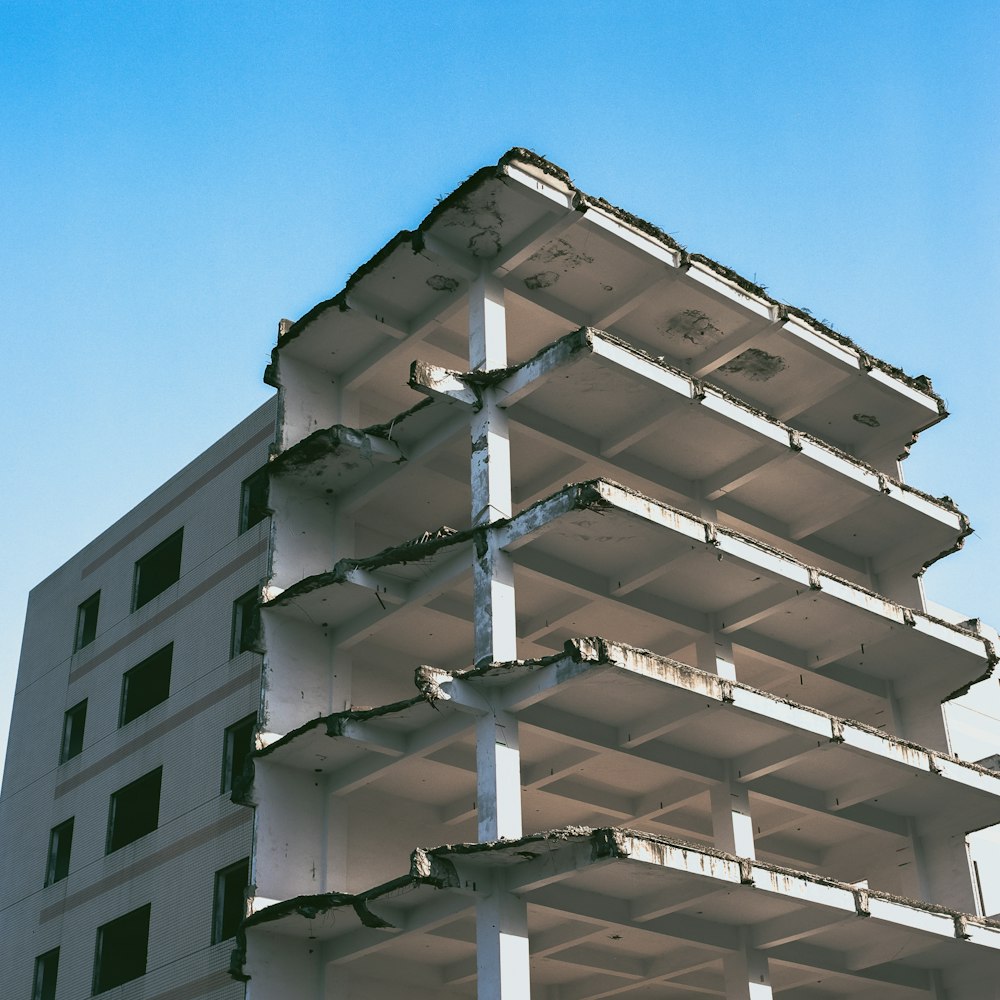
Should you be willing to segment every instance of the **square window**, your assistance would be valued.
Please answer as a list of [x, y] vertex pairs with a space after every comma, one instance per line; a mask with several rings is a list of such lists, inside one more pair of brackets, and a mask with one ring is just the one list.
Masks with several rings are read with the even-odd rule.
[[51, 830], [45, 884], [47, 886], [66, 878], [69, 872], [70, 856], [74, 823], [74, 818], [71, 817]]
[[254, 748], [254, 733], [257, 717], [253, 714], [228, 727], [225, 732], [222, 784], [221, 792], [231, 791], [235, 782], [243, 772], [247, 759]]
[[74, 641], [74, 653], [93, 642], [96, 636], [100, 597], [100, 590], [78, 606], [76, 626]]
[[110, 853], [142, 837], [156, 829], [158, 825], [162, 766], [125, 786], [111, 795], [110, 802], [106, 853]]
[[62, 742], [60, 754], [60, 763], [67, 761], [81, 753], [83, 744], [87, 707], [87, 700], [85, 699], [65, 712]]
[[95, 995], [145, 975], [147, 960], [151, 904], [147, 904], [99, 927], [97, 933], [92, 993]]
[[135, 563], [132, 611], [139, 609], [178, 580], [180, 575], [183, 529], [182, 527]]
[[171, 643], [151, 655], [123, 674], [120, 709], [119, 726], [125, 725], [167, 699], [169, 693], [173, 644]]
[[233, 937], [245, 915], [245, 893], [249, 880], [249, 858], [243, 860], [218, 871], [215, 876], [215, 891], [213, 913], [212, 943], [215, 944]]
[[240, 523], [239, 534], [243, 533], [270, 515], [270, 510], [268, 506], [269, 484], [267, 468], [259, 470], [242, 482], [241, 491]]
[[54, 1000], [55, 996], [59, 956], [59, 949], [58, 947], [36, 957], [35, 961], [32, 991], [32, 1000]]
[[259, 608], [259, 589], [253, 589], [240, 597], [233, 603], [233, 612], [230, 657], [234, 657], [247, 650], [254, 648], [258, 634], [260, 621]]

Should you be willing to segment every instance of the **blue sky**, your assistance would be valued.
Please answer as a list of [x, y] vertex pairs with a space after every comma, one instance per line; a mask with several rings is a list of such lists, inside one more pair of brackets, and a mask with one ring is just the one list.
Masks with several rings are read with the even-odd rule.
[[836, 326], [872, 353], [933, 380], [954, 415], [920, 439], [905, 467], [909, 483], [956, 499], [977, 528], [964, 550], [928, 573], [930, 598], [1000, 624], [993, 568], [1000, 557], [997, 452], [1000, 285], [1000, 64], [1000, 22], [989, 2], [712, 2], [388, 3], [0, 2], [0, 299], [5, 317], [8, 541], [0, 604], [0, 732], [6, 732], [27, 590], [267, 397], [261, 377], [280, 317], [294, 318], [341, 287], [347, 275], [398, 229], [414, 225], [438, 197], [512, 145], [527, 145], [567, 168], [580, 186], [659, 224], [691, 249], [709, 254]]

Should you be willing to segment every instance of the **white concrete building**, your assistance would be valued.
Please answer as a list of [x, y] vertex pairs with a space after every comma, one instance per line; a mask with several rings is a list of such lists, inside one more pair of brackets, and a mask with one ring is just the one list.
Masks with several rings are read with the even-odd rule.
[[[970, 526], [953, 504], [903, 484], [900, 462], [917, 435], [946, 415], [927, 378], [911, 378], [713, 261], [687, 252], [657, 228], [576, 189], [563, 170], [522, 149], [478, 172], [352, 276], [343, 292], [281, 329], [267, 379], [278, 388], [277, 437], [269, 459], [269, 522], [259, 490], [274, 412], [265, 407], [38, 589], [31, 602], [0, 820], [7, 831], [26, 810], [45, 819], [20, 830], [3, 933], [17, 939], [19, 994], [58, 1000], [116, 989], [123, 1000], [245, 995], [255, 1000], [698, 998], [817, 1000], [994, 1000], [1000, 996], [1000, 923], [989, 919], [966, 836], [1000, 822], [1000, 773], [955, 755], [942, 703], [994, 678], [995, 632], [927, 608], [920, 579], [926, 566], [959, 547]], [[128, 594], [92, 627], [88, 594], [133, 577], [132, 605], [171, 560], [154, 546], [184, 526], [180, 579], [130, 620]], [[189, 684], [148, 708], [147, 660], [170, 641], [195, 646]], [[40, 758], [40, 742], [74, 748], [73, 707], [100, 700], [101, 682], [120, 706], [88, 717], [78, 762]], [[150, 797], [155, 783], [160, 817], [117, 830], [116, 808]], [[256, 747], [238, 776], [239, 751], [257, 690]], [[62, 817], [73, 816], [73, 850], [60, 855]], [[229, 513], [205, 509], [208, 489], [224, 490]], [[47, 994], [46, 957], [58, 946], [58, 979]], [[265, 577], [257, 633], [252, 585]]]
[[4, 997], [69, 1000], [94, 995], [149, 1000], [238, 1000], [244, 989], [227, 975], [235, 902], [238, 923], [252, 841], [252, 814], [230, 800], [231, 775], [246, 756], [260, 698], [261, 656], [249, 648], [241, 613], [266, 577], [269, 519], [253, 504], [253, 474], [264, 466], [276, 431], [273, 400], [255, 412], [34, 589], [30, 595], [0, 805], [0, 959]]

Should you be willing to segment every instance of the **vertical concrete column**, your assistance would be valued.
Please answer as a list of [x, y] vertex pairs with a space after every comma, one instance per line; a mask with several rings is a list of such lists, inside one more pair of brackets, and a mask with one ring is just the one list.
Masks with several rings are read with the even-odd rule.
[[478, 836], [481, 843], [503, 839], [518, 839], [522, 834], [519, 741], [517, 718], [502, 709], [479, 716], [476, 729], [477, 749], [477, 800]]
[[484, 269], [472, 283], [469, 294], [469, 348], [470, 366], [472, 370], [491, 370], [507, 367], [507, 352], [504, 299], [504, 290], [502, 282]]
[[965, 913], [978, 915], [980, 907], [967, 841], [963, 833], [940, 828], [940, 824], [925, 824], [911, 823], [911, 834], [920, 891], [925, 901], [937, 904]]
[[[473, 526], [486, 528], [477, 538], [474, 556], [474, 651], [475, 663], [505, 661], [517, 659], [513, 564], [509, 555], [501, 550], [489, 526], [512, 515], [510, 450], [508, 422], [495, 389], [487, 386], [482, 393], [482, 405], [472, 416], [471, 490]], [[503, 710], [490, 711], [477, 722], [477, 799], [479, 841], [521, 837], [520, 765], [517, 718]], [[485, 271], [472, 284], [469, 301], [470, 364], [474, 370], [492, 370], [506, 367], [507, 357], [503, 284]]]
[[745, 931], [741, 931], [741, 942], [736, 951], [727, 954], [724, 960], [727, 1000], [772, 1000], [773, 994], [770, 982], [768, 962], [766, 955], [750, 946]]
[[724, 780], [713, 786], [710, 792], [714, 843], [717, 849], [746, 858], [755, 858], [755, 851], [752, 822], [747, 788], [734, 778], [731, 766], [727, 766], [727, 773]]
[[477, 901], [476, 920], [477, 946], [477, 1000], [530, 1000], [529, 950], [526, 903], [494, 883], [489, 892]]
[[897, 735], [901, 738], [917, 743], [928, 748], [950, 753], [950, 741], [945, 714], [939, 695], [935, 692], [922, 691], [912, 692], [893, 692], [890, 697], [890, 706]]
[[728, 636], [719, 631], [714, 626], [696, 640], [696, 664], [698, 668], [730, 680], [737, 680], [732, 643]]
[[[482, 527], [512, 516], [509, 428], [506, 413], [500, 407], [496, 390], [488, 387], [483, 390], [482, 406], [473, 414], [471, 430], [472, 443], [471, 468], [472, 525]], [[516, 629], [512, 563], [509, 556], [499, 549], [491, 532], [486, 531], [477, 542], [474, 569], [475, 662], [512, 660], [516, 658]], [[507, 361], [505, 320], [502, 283], [484, 271], [470, 289], [470, 361], [474, 369], [487, 370], [505, 367]]]
[[897, 603], [922, 612], [926, 610], [926, 600], [921, 576], [914, 576], [909, 565], [887, 568], [877, 575], [877, 585], [875, 589], [889, 599]]

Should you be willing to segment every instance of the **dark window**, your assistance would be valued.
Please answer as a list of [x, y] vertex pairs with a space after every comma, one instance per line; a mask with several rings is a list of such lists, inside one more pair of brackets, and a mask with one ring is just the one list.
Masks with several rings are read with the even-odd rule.
[[230, 791], [234, 783], [242, 773], [247, 759], [254, 746], [254, 732], [256, 725], [256, 714], [247, 717], [228, 727], [225, 731], [224, 753], [222, 783], [222, 792]]
[[269, 486], [267, 469], [260, 469], [242, 483], [241, 492], [240, 529], [241, 534], [269, 516], [268, 498]]
[[157, 828], [159, 816], [159, 803], [162, 773], [161, 767], [128, 784], [113, 794], [110, 800], [108, 831], [106, 853], [110, 853], [144, 836]]
[[74, 642], [74, 652], [90, 644], [96, 637], [100, 597], [100, 590], [78, 606], [76, 628]]
[[76, 756], [82, 751], [87, 709], [87, 700], [85, 699], [65, 712], [62, 742], [60, 757], [60, 763], [64, 762]]
[[167, 699], [169, 694], [173, 644], [171, 643], [139, 663], [123, 675], [120, 710], [119, 726], [124, 725]]
[[231, 646], [231, 658], [246, 650], [254, 648], [259, 630], [259, 591], [255, 589], [243, 595], [234, 602], [233, 610]]
[[178, 580], [180, 575], [183, 529], [180, 529], [136, 562], [135, 566], [133, 592], [133, 611], [143, 606]]
[[244, 859], [215, 873], [215, 893], [213, 915], [212, 944], [218, 943], [234, 936], [245, 914], [245, 891], [249, 881], [249, 859]]
[[70, 856], [74, 823], [72, 817], [50, 830], [50, 835], [48, 859], [45, 882], [47, 886], [66, 878], [69, 872]]
[[98, 994], [144, 975], [146, 971], [151, 904], [147, 904], [99, 927], [97, 933], [92, 994]]
[[35, 960], [34, 974], [32, 990], [32, 1000], [54, 1000], [55, 996], [59, 954], [59, 947], [38, 956]]

